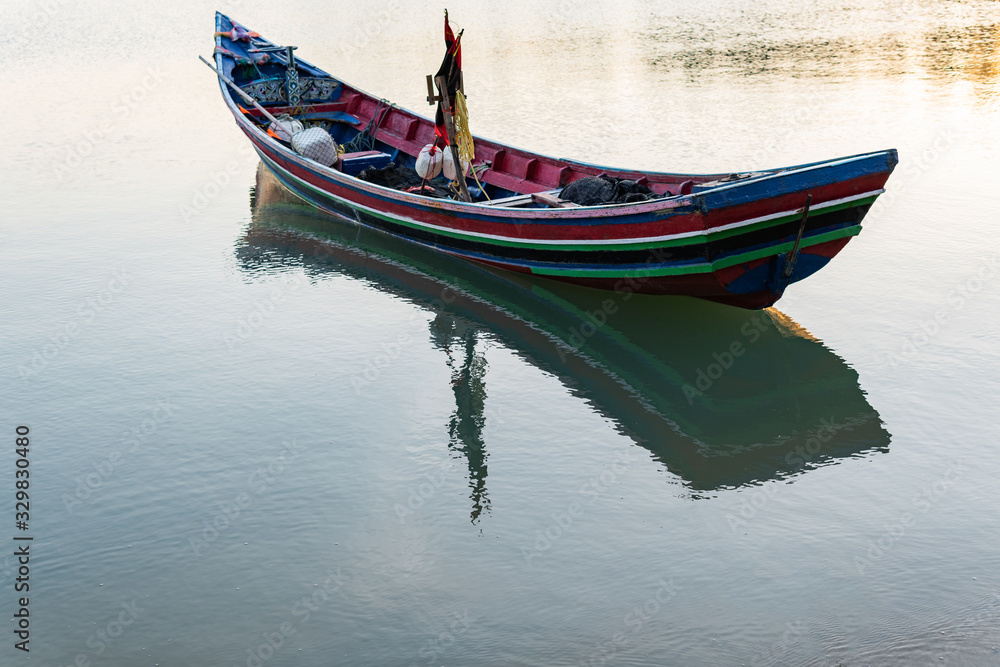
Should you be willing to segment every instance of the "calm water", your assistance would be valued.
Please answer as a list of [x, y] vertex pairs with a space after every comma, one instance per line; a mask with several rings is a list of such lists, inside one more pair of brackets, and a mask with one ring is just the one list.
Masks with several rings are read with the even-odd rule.
[[[7, 109], [0, 173], [0, 421], [3, 539], [13, 538], [14, 429], [31, 427], [31, 660], [5, 632], [0, 665], [97, 665], [1000, 665], [1000, 455], [996, 441], [1000, 324], [1000, 6], [995, 2], [778, 2], [450, 3], [451, 16], [463, 28], [471, 120], [476, 133], [554, 154], [616, 165], [694, 172], [776, 167], [895, 146], [902, 160], [862, 233], [828, 268], [790, 289], [776, 310], [754, 313], [682, 298], [613, 300], [606, 294], [496, 274], [329, 220], [296, 203], [259, 170], [197, 54], [210, 54], [214, 4], [13, 0], [0, 6], [0, 83]], [[426, 111], [424, 78], [440, 62], [440, 4], [393, 2], [347, 6], [303, 0], [281, 3], [223, 2], [217, 7], [346, 80], [414, 110]], [[15, 612], [14, 556], [0, 556], [2, 613]]]

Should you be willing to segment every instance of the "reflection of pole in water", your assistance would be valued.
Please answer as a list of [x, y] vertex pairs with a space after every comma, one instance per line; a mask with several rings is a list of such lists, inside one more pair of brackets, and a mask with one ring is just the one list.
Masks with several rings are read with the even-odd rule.
[[[476, 523], [484, 509], [488, 511], [490, 504], [485, 485], [487, 473], [487, 454], [483, 437], [485, 421], [484, 411], [486, 394], [484, 381], [487, 365], [485, 357], [475, 349], [479, 334], [476, 330], [455, 322], [450, 316], [439, 314], [431, 324], [431, 341], [446, 353], [448, 366], [452, 371], [451, 380], [457, 406], [449, 422], [449, 449], [465, 455], [469, 468], [472, 505], [471, 522]], [[460, 368], [455, 368], [451, 348], [453, 343], [464, 348], [464, 356]]]

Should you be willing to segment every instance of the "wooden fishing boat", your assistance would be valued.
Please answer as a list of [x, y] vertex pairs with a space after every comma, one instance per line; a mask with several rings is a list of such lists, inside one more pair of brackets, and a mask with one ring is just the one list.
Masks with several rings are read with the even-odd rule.
[[[474, 178], [467, 178], [472, 201], [432, 197], [363, 180], [347, 166], [374, 156], [401, 168], [412, 168], [422, 148], [435, 140], [435, 122], [349, 85], [220, 14], [216, 15], [215, 61], [224, 100], [265, 165], [289, 190], [327, 213], [472, 261], [508, 270], [624, 293], [690, 295], [748, 308], [764, 308], [776, 302], [789, 284], [802, 280], [826, 265], [861, 229], [861, 221], [880, 193], [898, 160], [892, 149], [779, 169], [729, 174], [700, 175], [634, 171], [547, 157], [475, 136]], [[268, 119], [286, 113], [308, 126], [323, 127], [337, 144], [359, 147], [329, 167], [298, 154]], [[578, 205], [561, 198], [566, 185], [598, 175], [633, 182], [653, 193], [648, 199], [616, 204]]]

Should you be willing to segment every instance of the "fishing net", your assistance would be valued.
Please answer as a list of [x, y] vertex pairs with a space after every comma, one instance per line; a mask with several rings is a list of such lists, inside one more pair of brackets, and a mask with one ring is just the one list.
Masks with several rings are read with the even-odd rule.
[[635, 181], [602, 175], [597, 177], [589, 176], [573, 182], [566, 186], [559, 195], [561, 199], [573, 202], [581, 206], [593, 206], [597, 205], [640, 202], [660, 197], [647, 187]]
[[317, 162], [325, 166], [332, 166], [338, 158], [337, 146], [328, 132], [318, 127], [312, 127], [296, 133], [291, 137], [291, 145], [296, 152], [306, 158]]

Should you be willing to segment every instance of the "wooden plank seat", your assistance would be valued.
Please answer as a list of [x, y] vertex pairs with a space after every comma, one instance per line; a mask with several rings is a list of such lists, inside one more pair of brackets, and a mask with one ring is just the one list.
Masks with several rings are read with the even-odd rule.
[[535, 203], [547, 205], [552, 208], [561, 208], [578, 207], [579, 205], [570, 201], [560, 199], [557, 195], [546, 192], [541, 192], [539, 193], [534, 193], [530, 196]]
[[[558, 199], [558, 193], [561, 193], [562, 188], [552, 190], [543, 192], [518, 195], [492, 200], [491, 205], [503, 207], [515, 207], [524, 206], [533, 203], [547, 204], [551, 206], [576, 206], [575, 204]], [[550, 202], [560, 202], [556, 204]]]

